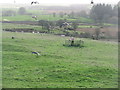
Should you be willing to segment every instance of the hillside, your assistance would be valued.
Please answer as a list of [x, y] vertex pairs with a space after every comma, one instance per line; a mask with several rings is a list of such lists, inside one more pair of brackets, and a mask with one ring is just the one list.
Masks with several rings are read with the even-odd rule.
[[[3, 32], [3, 63], [3, 88], [100, 88], [117, 88], [118, 84], [117, 82], [118, 76], [118, 50], [117, 43], [115, 42], [106, 42], [80, 38], [74, 38], [76, 39], [80, 39], [84, 40], [84, 46], [83, 48], [75, 47], [67, 47], [63, 46], [64, 43], [66, 39], [69, 39], [69, 37], [64, 37], [47, 34], [39, 34], [25, 33], [7, 32]], [[41, 56], [37, 57], [30, 52], [32, 51], [36, 51], [40, 52]], [[11, 39], [12, 36], [16, 37], [14, 38], [16, 39]]]

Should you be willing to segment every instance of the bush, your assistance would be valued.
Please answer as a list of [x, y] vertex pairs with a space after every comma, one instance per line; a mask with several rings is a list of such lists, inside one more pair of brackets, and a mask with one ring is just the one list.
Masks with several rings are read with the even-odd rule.
[[71, 47], [69, 46], [78, 47], [84, 47], [84, 41], [82, 40], [73, 40], [75, 41], [70, 40], [66, 40], [65, 42], [66, 43], [62, 45], [65, 46]]
[[81, 38], [91, 38], [92, 37], [90, 33], [89, 32], [86, 32], [82, 33], [78, 36]]

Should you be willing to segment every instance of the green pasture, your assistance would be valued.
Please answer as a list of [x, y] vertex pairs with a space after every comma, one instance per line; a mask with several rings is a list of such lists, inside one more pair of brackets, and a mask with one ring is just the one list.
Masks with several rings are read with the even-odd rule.
[[[75, 47], [69, 47], [63, 46], [64, 42], [70, 38], [71, 37], [64, 37], [47, 34], [38, 34], [26, 33], [4, 32], [3, 30], [2, 46], [3, 48], [2, 57], [3, 55], [2, 64], [3, 62], [2, 69], [3, 76], [2, 77], [3, 88], [117, 88], [118, 86], [118, 46], [116, 42], [112, 42], [98, 41], [89, 39], [85, 39], [81, 38], [84, 42], [84, 46], [83, 48]], [[37, 57], [31, 53], [31, 51], [35, 51], [40, 52], [41, 55]], [[14, 38], [16, 39], [11, 39], [12, 36], [16, 37]], [[75, 40], [79, 40], [80, 38], [75, 38]]]
[[2, 28], [5, 29], [15, 29], [13, 28], [18, 29], [26, 29], [24, 28], [28, 29], [27, 28], [36, 30], [40, 31], [38, 30], [42, 30], [42, 27], [41, 26], [33, 25], [22, 24], [18, 24], [8, 23], [2, 23]]
[[97, 28], [99, 26], [95, 26], [85, 25], [79, 25], [78, 28], [92, 28], [90, 27], [94, 28]]

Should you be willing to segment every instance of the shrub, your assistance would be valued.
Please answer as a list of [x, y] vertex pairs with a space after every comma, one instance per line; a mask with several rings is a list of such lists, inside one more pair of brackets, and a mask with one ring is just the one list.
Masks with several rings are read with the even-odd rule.
[[70, 40], [66, 40], [65, 42], [66, 43], [62, 45], [65, 46], [71, 47], [69, 46], [78, 47], [84, 47], [84, 41], [82, 40], [73, 40], [75, 41]]

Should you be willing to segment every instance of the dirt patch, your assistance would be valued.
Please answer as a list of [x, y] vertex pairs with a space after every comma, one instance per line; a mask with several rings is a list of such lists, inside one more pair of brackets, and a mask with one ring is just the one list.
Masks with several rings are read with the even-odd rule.
[[[111, 38], [118, 38], [118, 28], [116, 27], [102, 27], [104, 28], [100, 28], [100, 33], [104, 33], [104, 36]], [[94, 35], [95, 33], [96, 28], [78, 28], [77, 31], [85, 32], [91, 34], [89, 35]]]

